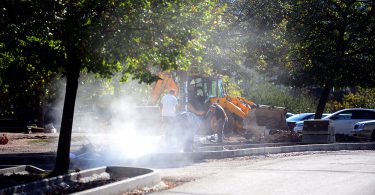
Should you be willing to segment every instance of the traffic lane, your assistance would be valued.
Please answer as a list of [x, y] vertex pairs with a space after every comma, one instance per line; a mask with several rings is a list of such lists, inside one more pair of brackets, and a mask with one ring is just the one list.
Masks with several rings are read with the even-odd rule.
[[340, 152], [295, 156], [257, 161], [249, 161], [248, 164], [240, 163], [244, 166], [229, 166], [226, 164], [222, 166], [215, 165], [218, 170], [213, 174], [175, 188], [159, 193], [169, 195], [176, 194], [370, 194], [375, 194], [375, 151], [340, 151]]

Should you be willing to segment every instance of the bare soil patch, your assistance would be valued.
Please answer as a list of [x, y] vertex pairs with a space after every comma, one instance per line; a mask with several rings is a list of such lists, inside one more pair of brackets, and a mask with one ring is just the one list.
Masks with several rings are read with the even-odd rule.
[[[1, 132], [1, 135], [5, 134], [9, 140], [7, 144], [3, 145], [0, 145], [0, 154], [11, 153], [41, 153], [56, 152], [57, 150], [59, 133], [30, 133], [32, 134], [19, 133]], [[81, 133], [72, 133], [72, 149], [76, 145], [82, 145], [85, 141], [87, 134]]]
[[35, 133], [30, 134], [18, 133], [8, 133], [4, 132], [1, 134], [5, 134], [8, 137], [9, 141], [8, 143], [4, 145], [0, 145], [0, 153], [33, 153], [52, 152], [56, 152], [57, 150], [58, 134]]

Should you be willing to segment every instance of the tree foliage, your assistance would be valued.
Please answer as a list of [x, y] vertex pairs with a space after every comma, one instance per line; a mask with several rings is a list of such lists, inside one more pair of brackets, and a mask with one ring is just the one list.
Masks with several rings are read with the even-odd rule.
[[262, 73], [268, 76], [280, 75], [281, 71], [268, 67], [278, 67], [273, 64], [279, 64], [280, 58], [287, 50], [285, 49], [281, 38], [284, 22], [282, 17], [284, 10], [280, 1], [275, 1], [242, 0], [238, 1], [227, 1], [227, 8], [225, 14], [222, 18], [224, 24], [223, 28], [213, 34], [212, 45], [208, 51], [208, 58], [213, 61], [213, 67], [222, 73], [236, 78], [240, 80], [245, 79], [252, 79], [254, 75]]
[[[0, 72], [1, 102], [2, 114], [15, 117], [25, 122], [35, 122], [30, 120], [38, 119], [39, 126], [43, 120], [39, 118], [42, 111], [42, 103], [47, 93], [46, 88], [49, 82], [56, 74], [56, 57], [58, 41], [54, 41], [48, 34], [47, 24], [42, 21], [49, 21], [49, 16], [42, 13], [41, 7], [36, 5], [31, 9], [27, 2], [19, 3], [16, 1], [1, 1], [0, 20], [1, 29], [0, 30]], [[47, 35], [42, 37], [41, 34]]]
[[[374, 51], [374, 19], [374, 1], [340, 0], [333, 0], [315, 1], [311, 0], [289, 1], [268, 1], [244, 0], [242, 1], [234, 1], [229, 4], [229, 9], [232, 16], [233, 26], [233, 39], [237, 38], [239, 41], [235, 42], [242, 53], [236, 52], [242, 59], [237, 58], [238, 63], [232, 66], [231, 73], [235, 72], [239, 82], [243, 82], [254, 77], [254, 73], [262, 73], [267, 76], [269, 80], [291, 85], [295, 87], [306, 88], [319, 87], [324, 89], [317, 107], [317, 118], [324, 110], [324, 106], [333, 87], [338, 88], [353, 87], [357, 86], [374, 87]], [[231, 47], [230, 51], [237, 51]], [[245, 75], [253, 75], [248, 77]]]
[[292, 78], [295, 85], [304, 86], [323, 86], [327, 84], [338, 87], [369, 86], [375, 86], [375, 47], [375, 1], [337, 0], [313, 1], [306, 0], [304, 1], [297, 1], [292, 4], [288, 20], [288, 40], [293, 43], [291, 60], [298, 60], [299, 63], [295, 63], [292, 69]]
[[277, 106], [284, 107], [290, 112], [296, 113], [309, 112], [313, 112], [315, 108], [316, 100], [309, 94], [307, 90], [301, 89], [297, 89], [290, 87], [279, 85], [268, 81], [268, 79], [263, 78], [259, 78], [255, 80], [244, 81], [240, 84], [242, 91], [242, 95], [250, 100], [255, 102], [258, 104], [269, 105], [273, 105]]
[[287, 31], [288, 31], [287, 38], [290, 44], [291, 51], [290, 60], [293, 62], [291, 66], [291, 78], [294, 85], [299, 86], [319, 86], [324, 88], [316, 112], [316, 117], [320, 117], [324, 110], [330, 92], [333, 87], [355, 87], [353, 86], [373, 87], [375, 83], [375, 47], [375, 12], [375, 1], [339, 0], [326, 0], [322, 1], [302, 0], [300, 1], [290, 1], [287, 7], [289, 9]]
[[[40, 65], [38, 70], [44, 68], [52, 72], [61, 72], [67, 79], [65, 99], [55, 170], [55, 174], [67, 172], [69, 167], [69, 148], [71, 137], [75, 101], [78, 85], [78, 79], [81, 71], [91, 72], [108, 78], [116, 72], [123, 72], [123, 81], [130, 77], [148, 83], [157, 79], [156, 71], [177, 68], [186, 68], [194, 55], [188, 53], [199, 46], [204, 36], [200, 29], [214, 21], [217, 8], [214, 1], [207, 0], [193, 1], [184, 1], [164, 0], [160, 1], [138, 0], [123, 1], [119, 0], [108, 0], [104, 1], [92, 0], [51, 1], [47, 0], [34, 1], [27, 0], [5, 0], [0, 3], [1, 24], [0, 41], [1, 55], [5, 56], [7, 60], [2, 60], [1, 66], [8, 66], [11, 59], [20, 57], [32, 65]], [[27, 66], [23, 61], [18, 65]]]
[[375, 88], [363, 88], [359, 87], [359, 88], [352, 92], [351, 92], [344, 94], [342, 100], [337, 100], [329, 101], [327, 104], [327, 109], [325, 110], [331, 111], [331, 112], [346, 108], [370, 108], [375, 109], [375, 98], [374, 100], [375, 94]]
[[[255, 80], [260, 73], [266, 76], [267, 80], [303, 89], [314, 89], [319, 88], [323, 89], [316, 109], [317, 117], [322, 114], [332, 88], [343, 89], [347, 87], [374, 87], [374, 51], [374, 1], [342, 0], [333, 0], [315, 1], [311, 0], [289, 1], [271, 1], [241, 0], [239, 1], [226, 1], [228, 6], [224, 19], [227, 28], [217, 32], [218, 37], [214, 42], [211, 52], [216, 64], [215, 68], [221, 69], [224, 73], [233, 77], [236, 83], [246, 88], [247, 80]], [[247, 88], [248, 91], [243, 91], [244, 95], [252, 90]], [[254, 96], [250, 99], [260, 99]], [[269, 96], [270, 101], [275, 96]]]

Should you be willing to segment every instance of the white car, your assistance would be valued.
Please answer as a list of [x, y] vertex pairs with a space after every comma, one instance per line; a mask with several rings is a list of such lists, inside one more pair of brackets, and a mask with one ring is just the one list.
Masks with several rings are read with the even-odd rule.
[[375, 120], [370, 120], [372, 121], [365, 121], [356, 123], [353, 130], [352, 131], [352, 135], [355, 137], [363, 139], [367, 139], [373, 141], [375, 141]]
[[[375, 109], [356, 108], [352, 108], [350, 109], [346, 109], [340, 110], [332, 114], [322, 118], [323, 119], [331, 120], [330, 121], [330, 125], [333, 129], [336, 135], [337, 134], [348, 135], [352, 135], [352, 131], [354, 127], [354, 125], [358, 122], [370, 120], [375, 120]], [[303, 122], [300, 124], [297, 123], [295, 128], [294, 131], [298, 132], [302, 132], [303, 126]]]

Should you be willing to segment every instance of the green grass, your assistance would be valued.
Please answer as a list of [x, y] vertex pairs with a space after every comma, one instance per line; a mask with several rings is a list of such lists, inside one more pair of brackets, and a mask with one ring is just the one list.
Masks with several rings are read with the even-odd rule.
[[29, 140], [28, 143], [29, 144], [44, 144], [49, 143], [49, 140], [47, 139], [31, 139], [33, 140]]

